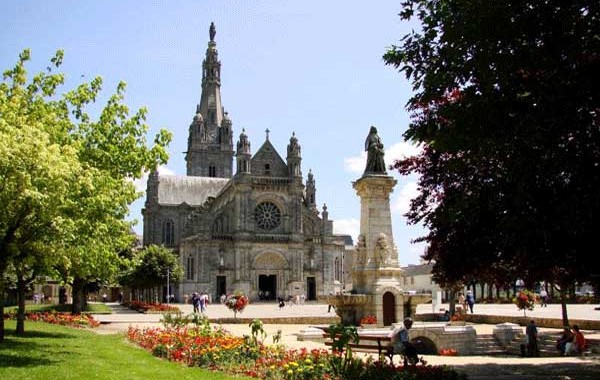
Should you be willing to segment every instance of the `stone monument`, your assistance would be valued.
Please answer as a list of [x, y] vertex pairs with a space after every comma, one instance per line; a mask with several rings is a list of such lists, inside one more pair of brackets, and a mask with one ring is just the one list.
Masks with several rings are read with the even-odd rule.
[[387, 326], [404, 319], [404, 296], [401, 286], [400, 279], [402, 270], [399, 265], [398, 256], [393, 239], [389, 196], [397, 182], [394, 178], [387, 174], [384, 158], [384, 147], [376, 128], [372, 126], [365, 142], [365, 149], [368, 153], [366, 168], [361, 178], [353, 182], [353, 186], [361, 200], [360, 234], [358, 238], [357, 252], [354, 258], [352, 275], [353, 281], [353, 292], [366, 295], [366, 301], [357, 311], [357, 319], [367, 315], [375, 315], [379, 325]]

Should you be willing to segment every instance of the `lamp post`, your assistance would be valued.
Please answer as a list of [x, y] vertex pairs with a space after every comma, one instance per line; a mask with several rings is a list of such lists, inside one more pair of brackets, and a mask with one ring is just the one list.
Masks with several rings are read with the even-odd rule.
[[170, 268], [167, 268], [167, 306], [169, 306], [170, 300], [170, 286], [169, 281], [170, 283]]

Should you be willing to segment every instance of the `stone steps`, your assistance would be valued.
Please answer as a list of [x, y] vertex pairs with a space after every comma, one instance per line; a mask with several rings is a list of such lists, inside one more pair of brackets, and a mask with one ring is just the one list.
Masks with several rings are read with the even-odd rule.
[[[556, 348], [556, 343], [560, 336], [560, 333], [539, 333], [538, 336], [538, 345], [541, 357], [553, 357], [560, 356], [560, 352]], [[520, 345], [525, 343], [526, 339], [526, 334], [519, 334], [511, 343], [507, 350], [507, 354], [521, 355], [521, 350]]]
[[506, 351], [504, 349], [497, 340], [492, 334], [481, 334], [477, 335], [475, 343], [474, 355], [492, 356], [497, 355], [506, 355]]

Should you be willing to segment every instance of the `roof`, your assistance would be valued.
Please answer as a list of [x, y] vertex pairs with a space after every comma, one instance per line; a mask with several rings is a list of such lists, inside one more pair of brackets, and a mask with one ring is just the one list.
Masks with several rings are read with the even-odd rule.
[[411, 265], [404, 267], [400, 268], [404, 271], [403, 276], [412, 276], [427, 275], [431, 274], [432, 269], [433, 267], [433, 263], [428, 263], [430, 264]]
[[226, 178], [201, 177], [193, 176], [159, 175], [158, 198], [158, 203], [162, 205], [178, 205], [185, 203], [191, 206], [200, 206], [206, 201], [208, 197], [215, 197], [225, 186], [231, 180]]
[[349, 235], [344, 235], [338, 234], [333, 236], [343, 242], [345, 246], [352, 246], [354, 245], [352, 237]]

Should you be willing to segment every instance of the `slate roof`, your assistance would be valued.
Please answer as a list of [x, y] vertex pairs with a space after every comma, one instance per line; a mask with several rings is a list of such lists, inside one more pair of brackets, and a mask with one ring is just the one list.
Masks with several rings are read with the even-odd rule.
[[433, 263], [428, 263], [430, 264], [411, 265], [404, 267], [400, 268], [404, 271], [403, 276], [412, 276], [427, 275], [431, 274], [432, 269], [433, 267]]
[[221, 191], [230, 180], [225, 178], [167, 175], [159, 175], [158, 198], [158, 202], [162, 205], [179, 205], [185, 202], [191, 206], [199, 206], [203, 204], [209, 196], [214, 197]]

